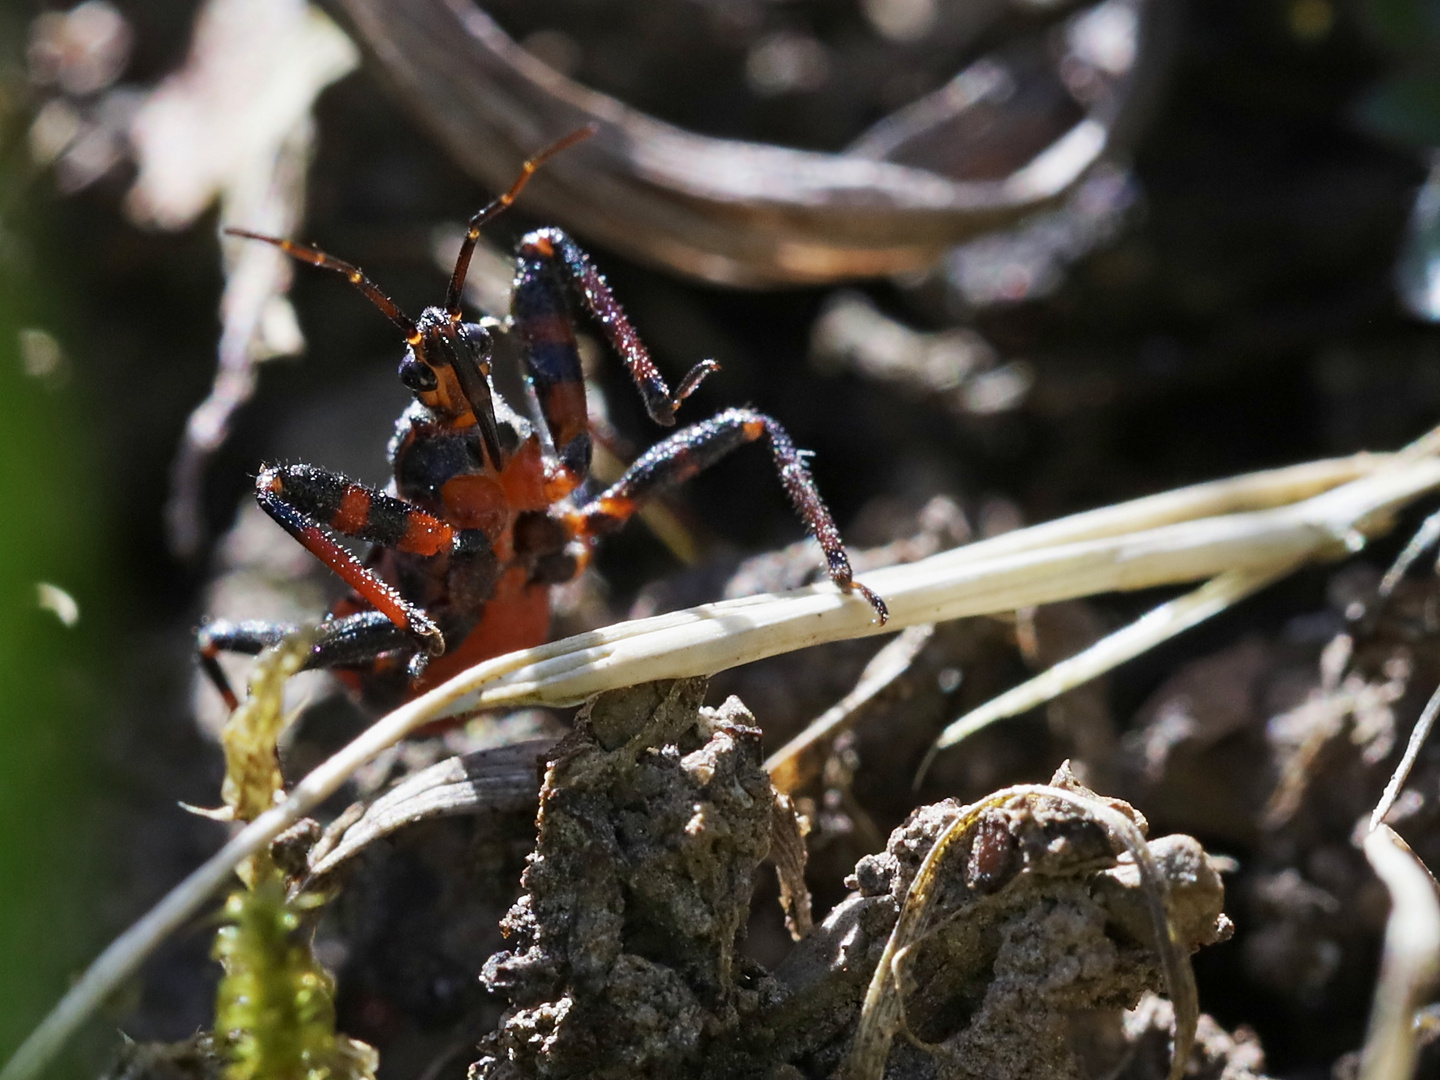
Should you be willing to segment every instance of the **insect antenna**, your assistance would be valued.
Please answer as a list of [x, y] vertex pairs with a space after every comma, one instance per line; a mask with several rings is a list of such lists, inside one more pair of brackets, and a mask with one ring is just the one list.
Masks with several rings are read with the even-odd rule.
[[525, 161], [518, 176], [511, 187], [475, 214], [470, 221], [460, 250], [446, 295], [445, 310], [453, 322], [461, 319], [461, 295], [473, 252], [480, 235], [481, 227], [512, 205], [537, 169], [555, 155], [575, 144], [594, 135], [598, 129], [597, 124], [591, 123], [569, 134]]
[[404, 333], [409, 344], [415, 346], [420, 343], [421, 335], [414, 321], [404, 314], [393, 301], [373, 283], [363, 271], [351, 264], [310, 246], [237, 228], [227, 228], [223, 231], [229, 235], [261, 241], [275, 246], [297, 260], [341, 274], [360, 290], [386, 317]]

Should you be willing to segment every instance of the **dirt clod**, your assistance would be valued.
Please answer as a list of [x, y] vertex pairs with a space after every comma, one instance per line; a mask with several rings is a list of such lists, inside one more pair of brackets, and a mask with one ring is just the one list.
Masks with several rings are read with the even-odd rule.
[[514, 1003], [471, 1071], [474, 1080], [516, 1080], [523, 1077], [672, 1075], [697, 1068], [702, 1042], [733, 1030], [758, 1001], [735, 950], [746, 921], [754, 874], [769, 850], [773, 799], [753, 718], [735, 698], [717, 710], [699, 709], [706, 682], [693, 680], [647, 686], [603, 696], [580, 715], [575, 734], [554, 750], [542, 788], [537, 845], [521, 882], [526, 891], [501, 926], [517, 945], [486, 963], [482, 980]]
[[[542, 791], [538, 841], [522, 881], [525, 891], [503, 923], [514, 946], [486, 963], [482, 981], [512, 1001], [498, 1030], [484, 1040], [471, 1080], [577, 1076], [630, 1077], [828, 1076], [844, 1059], [877, 961], [922, 861], [963, 808], [953, 800], [922, 807], [893, 833], [884, 852], [862, 859], [849, 883], [856, 890], [801, 942], [773, 975], [737, 956], [756, 870], [771, 848], [773, 799], [752, 717], [734, 697], [718, 710], [699, 709], [705, 683], [699, 680], [634, 688], [598, 698], [551, 757]], [[1018, 794], [984, 813], [942, 881], [928, 933], [905, 958], [905, 1024], [911, 1040], [894, 1045], [887, 1076], [1075, 1078], [1091, 1075], [1084, 1047], [1098, 1026], [1109, 1032], [1110, 1057], [1141, 1039], [1143, 1025], [1127, 1027], [1123, 1012], [1164, 985], [1147, 900], [1137, 868], [1096, 821], [1060, 799]], [[1168, 910], [1176, 940], [1186, 953], [1229, 936], [1222, 883], [1197, 840], [1169, 835], [1149, 844], [1169, 891]], [[1053, 783], [1093, 799], [1064, 769]]]

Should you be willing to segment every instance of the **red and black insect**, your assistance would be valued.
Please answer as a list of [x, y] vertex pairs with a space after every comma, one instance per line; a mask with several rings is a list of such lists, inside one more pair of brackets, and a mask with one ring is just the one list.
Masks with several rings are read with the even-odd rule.
[[[654, 422], [672, 427], [678, 405], [718, 366], [707, 360], [694, 366], [672, 394], [603, 277], [569, 236], [554, 227], [531, 232], [519, 244], [511, 315], [540, 417], [535, 425], [509, 408], [491, 386], [491, 333], [462, 319], [460, 295], [481, 227], [513, 202], [540, 163], [592, 132], [582, 128], [526, 162], [511, 188], [472, 217], [442, 307], [428, 307], [412, 321], [359, 269], [309, 246], [233, 229], [232, 234], [271, 243], [301, 261], [345, 275], [405, 336], [407, 347], [398, 374], [415, 398], [398, 422], [388, 450], [395, 477], [385, 492], [312, 465], [265, 466], [257, 476], [256, 497], [263, 509], [352, 588], [323, 622], [307, 667], [335, 669], [372, 705], [389, 706], [484, 659], [545, 642], [549, 629], [549, 586], [573, 579], [586, 565], [596, 538], [623, 525], [646, 499], [687, 480], [745, 443], [768, 437], [783, 487], [826, 555], [830, 577], [843, 591], [859, 590], [883, 623], [888, 615], [882, 600], [854, 579], [840, 536], [799, 452], [779, 422], [751, 409], [732, 409], [670, 435], [641, 456], [612, 487], [590, 499], [576, 498], [589, 474], [592, 447], [581, 367], [567, 296], [580, 300], [623, 359]], [[222, 651], [256, 654], [296, 628], [279, 623], [213, 621], [197, 633], [201, 664], [232, 709], [237, 701], [215, 658]], [[362, 564], [327, 533], [365, 540], [373, 546]]]

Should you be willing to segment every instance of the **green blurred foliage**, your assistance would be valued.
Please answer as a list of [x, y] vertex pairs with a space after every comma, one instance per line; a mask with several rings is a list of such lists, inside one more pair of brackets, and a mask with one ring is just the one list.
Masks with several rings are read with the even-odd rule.
[[[102, 723], [101, 639], [109, 608], [102, 514], [91, 486], [93, 454], [84, 395], [68, 372], [68, 361], [51, 348], [67, 320], [84, 314], [63, 307], [44, 238], [44, 211], [35, 205], [40, 188], [24, 157], [25, 103], [14, 55], [0, 56], [0, 1061], [10, 1054], [55, 1002], [101, 943], [97, 930], [105, 883], [95, 836], [96, 725]], [[41, 604], [37, 586], [42, 582], [57, 586], [77, 602], [81, 618], [72, 628]], [[17, 13], [0, 10], [0, 52], [11, 54]], [[55, 1074], [79, 1073], [77, 1060]], [[40, 328], [56, 336], [22, 335]]]
[[[89, 928], [101, 888], [88, 820], [94, 780], [94, 751], [89, 742], [98, 698], [92, 645], [104, 605], [98, 591], [103, 556], [97, 551], [99, 536], [86, 497], [84, 425], [67, 399], [24, 374], [18, 341], [34, 306], [14, 286], [14, 267], [0, 269], [0, 540], [0, 1052], [8, 1053], [63, 991], [94, 940]], [[80, 622], [71, 629], [38, 603], [38, 583], [54, 583], [79, 602]]]

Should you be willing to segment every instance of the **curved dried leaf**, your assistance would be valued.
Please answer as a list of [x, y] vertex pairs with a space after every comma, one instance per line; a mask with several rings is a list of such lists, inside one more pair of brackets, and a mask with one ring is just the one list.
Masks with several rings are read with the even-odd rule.
[[[477, 6], [453, 0], [328, 0], [327, 6], [385, 70], [393, 84], [464, 169], [492, 187], [504, 189], [521, 161], [547, 140], [589, 122], [600, 126], [597, 137], [551, 164], [526, 193], [539, 215], [570, 225], [594, 241], [686, 274], [731, 285], [815, 283], [929, 267], [953, 243], [1002, 226], [1060, 197], [1133, 128], [1131, 105], [1163, 66], [1170, 36], [1153, 32], [1170, 5], [1136, 1], [1127, 63], [1098, 81], [1105, 87], [1077, 121], [1056, 126], [1043, 148], [1019, 156], [1002, 177], [958, 180], [944, 173], [975, 126], [975, 92], [958, 79], [878, 125], [846, 153], [830, 154], [703, 136], [668, 124], [559, 74], [522, 48]], [[1043, 46], [1036, 51], [1041, 68], [1057, 59]], [[972, 168], [976, 153], [958, 153]]]
[[367, 806], [362, 815], [334, 838], [327, 837], [313, 855], [307, 889], [372, 843], [418, 821], [444, 816], [534, 811], [541, 782], [537, 762], [553, 744], [553, 739], [536, 739], [450, 758], [411, 775]]

